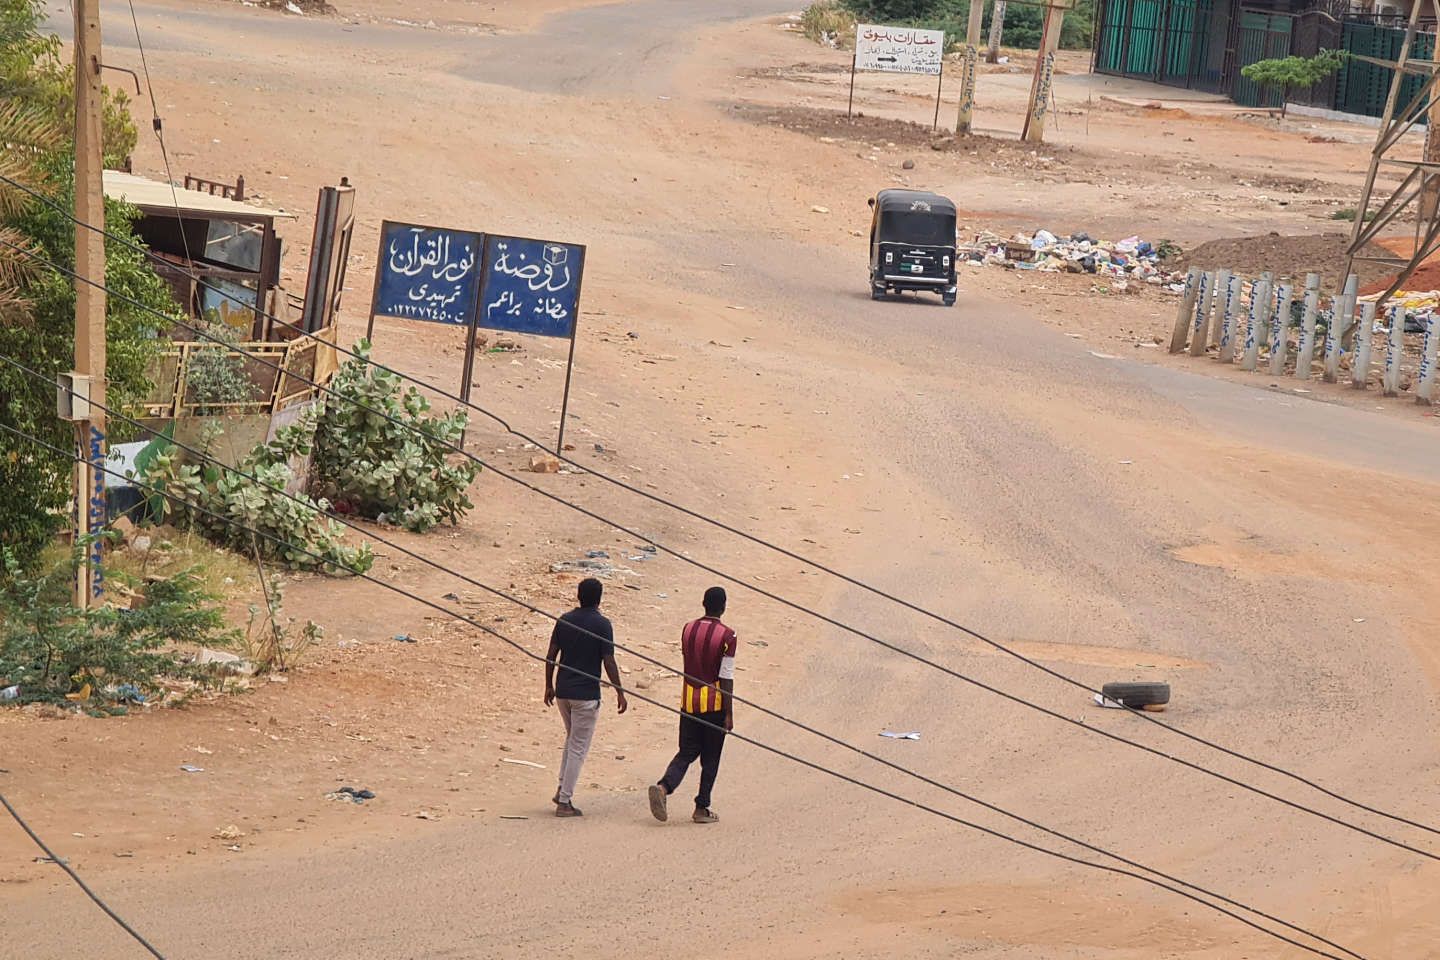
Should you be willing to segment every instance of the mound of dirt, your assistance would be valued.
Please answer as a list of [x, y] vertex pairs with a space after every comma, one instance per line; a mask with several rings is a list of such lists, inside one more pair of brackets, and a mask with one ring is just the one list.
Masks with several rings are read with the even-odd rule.
[[856, 113], [852, 118], [837, 110], [792, 106], [771, 106], [749, 103], [732, 104], [734, 116], [756, 123], [780, 127], [830, 143], [846, 143], [863, 149], [865, 153], [890, 148], [928, 149], [957, 155], [964, 161], [1040, 181], [1061, 182], [1082, 173], [1102, 170], [1104, 166], [1099, 159], [1072, 146], [1046, 144], [1041, 147], [1012, 140], [979, 135], [959, 139], [950, 131], [943, 128], [935, 131], [930, 125]]
[[[1184, 252], [1173, 263], [1175, 268], [1183, 270], [1193, 266], [1205, 270], [1228, 269], [1251, 277], [1269, 271], [1281, 278], [1303, 283], [1306, 273], [1320, 273], [1322, 289], [1331, 290], [1339, 286], [1339, 273], [1343, 268], [1349, 236], [1340, 232], [1316, 235], [1286, 236], [1271, 234], [1262, 236], [1216, 239]], [[1363, 287], [1393, 275], [1393, 271], [1382, 264], [1357, 261], [1355, 270]], [[1390, 251], [1371, 243], [1364, 251], [1366, 255], [1391, 256]]]

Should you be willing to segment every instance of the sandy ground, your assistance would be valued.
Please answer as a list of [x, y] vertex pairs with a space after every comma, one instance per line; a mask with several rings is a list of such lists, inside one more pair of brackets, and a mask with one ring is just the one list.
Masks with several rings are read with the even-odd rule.
[[[928, 137], [814, 119], [844, 103], [843, 56], [787, 32], [780, 3], [503, 4], [449, 17], [503, 32], [410, 28], [376, 21], [394, 8], [355, 3], [338, 18], [292, 18], [227, 4], [137, 3], [177, 170], [221, 178], [241, 173], [266, 201], [303, 213], [286, 234], [289, 275], [303, 265], [316, 187], [348, 175], [361, 191], [344, 326], [361, 333], [379, 221], [387, 216], [588, 243], [586, 297], [567, 435], [581, 460], [921, 602], [1086, 682], [1164, 677], [1177, 693], [1165, 719], [1414, 819], [1436, 807], [1440, 605], [1435, 596], [1437, 420], [1411, 404], [1171, 359], [1144, 345], [1168, 333], [1175, 302], [1155, 292], [1106, 297], [1085, 278], [967, 272], [959, 307], [868, 301], [863, 273], [868, 194], [902, 182], [949, 192], [974, 230], [1060, 227], [1197, 242], [1260, 232], [1325, 233], [1358, 188], [1366, 139], [1341, 124], [1275, 123], [1206, 104], [1134, 106], [1135, 89], [1069, 73], [1058, 82], [1059, 126], [1034, 153], [1012, 143], [1027, 77], [999, 70], [981, 80], [979, 125], [996, 138], [937, 152]], [[96, 722], [0, 711], [0, 787], [107, 897], [173, 957], [256, 956], [524, 957], [685, 951], [746, 957], [1293, 957], [1298, 952], [1155, 888], [1037, 857], [735, 743], [728, 746], [711, 828], [649, 820], [642, 793], [668, 760], [674, 717], [644, 702], [619, 719], [608, 705], [581, 789], [582, 822], [549, 818], [560, 723], [540, 702], [540, 670], [517, 650], [371, 584], [310, 577], [290, 586], [290, 609], [327, 625], [326, 648], [281, 682], [184, 710]], [[972, 793], [1318, 931], [1370, 957], [1428, 956], [1440, 933], [1440, 872], [1432, 862], [1022, 709], [734, 586], [730, 618], [743, 637], [739, 692]], [[1089, 705], [1084, 695], [935, 623], [581, 474], [527, 478], [662, 543], [992, 684], [1435, 852], [1434, 836], [1355, 811], [1295, 784]], [[637, 539], [555, 507], [488, 471], [475, 484], [476, 512], [457, 529], [398, 540], [551, 611], [565, 610], [575, 580], [548, 567], [602, 548], [630, 571], [610, 579], [606, 603], [623, 642], [673, 664], [675, 634], [713, 578], [669, 554], [638, 561]], [[12, 830], [0, 830], [0, 908], [5, 943], [32, 958], [130, 954], [131, 945]], [[475, 398], [522, 429], [547, 438], [559, 419], [562, 345], [530, 340], [521, 352], [484, 354]], [[478, 617], [535, 653], [549, 623], [380, 547], [375, 576]], [[1040, 835], [741, 709], [738, 730], [998, 829]], [[448, 388], [460, 370], [458, 332], [381, 320], [376, 356]], [[856, 94], [869, 117], [929, 121], [921, 87], [866, 76]], [[531, 451], [483, 420], [471, 448], [498, 468], [518, 470]], [[675, 680], [622, 654], [628, 684], [669, 702]], [[116, 7], [106, 7], [110, 59], [136, 63]], [[379, 794], [363, 808], [323, 799], [345, 783]], [[922, 730], [921, 741], [881, 741], [880, 729]], [[137, 162], [154, 174], [159, 154], [147, 142]]]

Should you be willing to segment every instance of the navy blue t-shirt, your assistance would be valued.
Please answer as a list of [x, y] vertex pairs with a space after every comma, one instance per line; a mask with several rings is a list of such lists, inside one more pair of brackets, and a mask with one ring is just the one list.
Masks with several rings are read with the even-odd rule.
[[555, 684], [556, 696], [565, 699], [592, 701], [600, 699], [601, 686], [599, 682], [603, 658], [614, 655], [613, 630], [610, 622], [596, 607], [572, 609], [560, 617], [552, 632], [552, 642], [558, 649], [557, 660], [559, 664]]

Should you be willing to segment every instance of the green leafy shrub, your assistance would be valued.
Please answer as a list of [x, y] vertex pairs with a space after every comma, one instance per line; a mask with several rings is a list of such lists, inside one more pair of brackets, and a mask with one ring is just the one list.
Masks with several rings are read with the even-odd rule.
[[[163, 516], [197, 530], [215, 542], [243, 552], [257, 551], [262, 558], [280, 562], [294, 569], [364, 573], [372, 567], [374, 557], [367, 543], [355, 548], [342, 543], [344, 528], [325, 515], [331, 504], [299, 493], [292, 498], [279, 492], [295, 486], [291, 459], [310, 455], [319, 409], [311, 408], [294, 424], [278, 430], [275, 440], [257, 445], [234, 471], [209, 463], [203, 467], [183, 462], [178, 447], [171, 446], [157, 453], [139, 479], [163, 493]], [[254, 476], [260, 484], [241, 474]]]
[[815, 42], [831, 45], [840, 49], [851, 49], [855, 40], [856, 15], [838, 0], [816, 0], [803, 11], [800, 22], [802, 31], [807, 38]]
[[[864, 21], [944, 30], [947, 50], [952, 51], [965, 42], [971, 0], [842, 0], [844, 6]], [[1005, 13], [1003, 37], [1006, 48], [1038, 49], [1041, 37], [1045, 12], [1042, 6], [1017, 3], [1009, 3]], [[1094, 0], [1079, 0], [1075, 8], [1067, 12], [1062, 23], [1059, 45], [1062, 49], [1088, 49], [1092, 42]], [[987, 4], [982, 21], [982, 41], [988, 34], [993, 13], [993, 2]]]
[[[469, 420], [463, 409], [442, 416], [430, 415], [430, 402], [413, 387], [402, 391], [401, 377], [368, 363], [370, 344], [363, 340], [354, 348], [361, 358], [347, 361], [331, 384], [332, 393], [316, 432], [311, 491], [332, 501], [337, 512], [356, 514], [422, 532], [444, 521], [454, 523], [474, 506], [465, 493], [479, 471], [473, 461], [452, 461], [450, 446], [457, 444]], [[363, 409], [361, 405], [393, 417], [393, 421]]]
[[[224, 348], [200, 336], [203, 347], [193, 350], [189, 358], [186, 373], [186, 386], [189, 399], [196, 404], [195, 413], [199, 416], [223, 414], [232, 405], [252, 400], [257, 392], [256, 386], [247, 373], [243, 354], [237, 350]], [[243, 340], [240, 332], [219, 319], [218, 313], [212, 309], [207, 312], [197, 327], [201, 332], [233, 348]]]
[[249, 620], [241, 641], [242, 654], [260, 673], [289, 671], [323, 637], [324, 628], [311, 619], [296, 628], [297, 619], [283, 614], [283, 580], [277, 577], [265, 586], [265, 608], [253, 604], [249, 605]]
[[103, 605], [82, 610], [73, 605], [72, 592], [76, 569], [84, 554], [82, 549], [40, 575], [27, 575], [12, 550], [2, 551], [6, 576], [0, 579], [0, 686], [18, 685], [20, 695], [11, 702], [62, 701], [68, 693], [89, 687], [100, 699], [116, 696], [116, 688], [128, 685], [149, 699], [154, 695], [162, 678], [192, 678], [196, 670], [181, 663], [176, 645], [223, 646], [235, 642], [236, 633], [227, 628], [216, 597], [206, 591], [200, 578], [191, 570], [142, 582], [111, 571], [112, 596], [135, 597], [132, 606]]

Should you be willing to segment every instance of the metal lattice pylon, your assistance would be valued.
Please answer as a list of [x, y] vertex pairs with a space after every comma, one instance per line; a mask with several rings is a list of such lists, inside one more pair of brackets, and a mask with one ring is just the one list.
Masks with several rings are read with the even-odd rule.
[[[1440, 202], [1440, 102], [1432, 103], [1440, 76], [1440, 62], [1411, 57], [1422, 7], [1433, 11], [1440, 21], [1440, 0], [1414, 0], [1398, 59], [1392, 62], [1363, 56], [1356, 59], [1392, 69], [1391, 85], [1360, 201], [1357, 207], [1342, 277], [1350, 276], [1356, 262], [1380, 263], [1397, 268], [1397, 276], [1377, 302], [1382, 305], [1399, 290], [1425, 260], [1440, 251]], [[1363, 250], [1383, 230], [1400, 219], [1414, 206], [1414, 246], [1410, 257], [1363, 255]], [[1394, 156], [1401, 141], [1428, 109], [1430, 114], [1424, 149], [1420, 160]], [[1369, 218], [1377, 179], [1381, 166], [1405, 170], [1405, 176]], [[1410, 75], [1425, 78], [1414, 97], [1397, 113], [1397, 106], [1403, 86]]]

